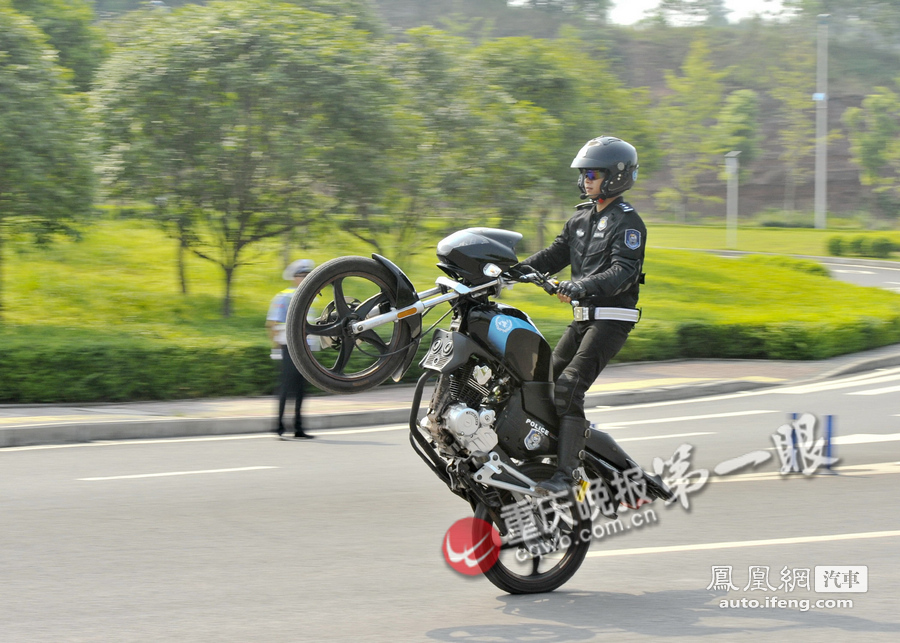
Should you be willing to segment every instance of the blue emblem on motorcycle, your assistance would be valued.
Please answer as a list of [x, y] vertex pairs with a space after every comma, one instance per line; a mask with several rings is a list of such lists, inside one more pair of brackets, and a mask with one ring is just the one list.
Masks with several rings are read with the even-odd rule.
[[491, 345], [501, 353], [505, 352], [510, 334], [517, 329], [523, 329], [540, 334], [533, 325], [523, 320], [514, 317], [503, 315], [497, 315], [492, 319], [488, 334], [488, 340]]
[[638, 230], [632, 229], [628, 229], [625, 233], [625, 244], [629, 249], [635, 250], [639, 248], [641, 244], [641, 234]]
[[498, 331], [502, 333], [507, 333], [511, 331], [513, 327], [512, 319], [507, 317], [499, 316], [495, 318], [495, 326]]
[[537, 428], [533, 428], [527, 435], [524, 440], [525, 447], [529, 450], [535, 450], [540, 448], [543, 437], [542, 433]]

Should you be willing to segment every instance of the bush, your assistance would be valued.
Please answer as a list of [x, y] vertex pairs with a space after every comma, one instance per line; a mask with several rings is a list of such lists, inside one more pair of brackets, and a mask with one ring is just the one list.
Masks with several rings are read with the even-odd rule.
[[847, 244], [848, 250], [850, 254], [859, 255], [864, 255], [864, 247], [866, 243], [866, 237], [860, 235], [853, 237], [849, 240]]
[[828, 252], [830, 256], [843, 256], [845, 252], [844, 239], [839, 236], [828, 238], [827, 245]]
[[839, 236], [831, 237], [827, 242], [828, 253], [832, 256], [842, 256], [849, 254], [877, 258], [888, 258], [891, 252], [897, 249], [894, 243], [888, 237], [875, 237], [859, 235], [848, 240]]
[[[57, 338], [39, 346], [28, 336], [4, 338], [5, 350], [0, 353], [0, 403], [112, 402], [205, 397], [260, 396], [274, 393], [279, 364], [269, 359], [267, 346], [230, 345], [224, 342], [200, 345], [160, 343], [129, 338], [91, 339], [68, 343]], [[837, 355], [864, 350], [900, 341], [900, 316], [866, 317], [842, 322], [724, 323], [701, 321], [674, 323], [647, 320], [638, 324], [616, 361], [637, 361], [685, 358], [777, 359], [792, 360], [823, 359]], [[428, 336], [420, 345], [417, 357], [402, 380], [409, 385], [423, 372], [417, 365], [431, 344]], [[558, 339], [555, 335], [546, 337], [553, 347]]]
[[53, 342], [36, 346], [34, 342], [14, 339], [6, 344], [0, 356], [0, 403], [105, 402], [235, 396], [257, 396], [273, 393], [277, 379], [277, 365], [269, 357], [267, 348], [263, 346], [194, 345], [189, 346], [137, 341], [132, 338], [59, 343]]
[[893, 242], [889, 239], [884, 237], [868, 238], [868, 248], [866, 254], [868, 256], [878, 258], [888, 258], [893, 249]]
[[676, 338], [677, 356], [687, 358], [810, 360], [826, 359], [837, 355], [865, 350], [900, 341], [900, 318], [880, 319], [870, 317], [842, 323], [821, 322], [817, 323], [717, 324], [706, 322], [688, 322], [675, 326], [672, 333]]

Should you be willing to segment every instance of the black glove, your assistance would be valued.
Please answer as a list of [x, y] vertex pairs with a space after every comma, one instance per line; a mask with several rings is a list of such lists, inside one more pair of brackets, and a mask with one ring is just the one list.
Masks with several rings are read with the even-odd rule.
[[523, 281], [534, 281], [541, 275], [530, 266], [519, 264], [508, 269], [508, 274], [514, 278]]
[[581, 282], [573, 281], [563, 281], [558, 285], [557, 293], [568, 297], [573, 300], [581, 299], [585, 296], [586, 290], [584, 286]]

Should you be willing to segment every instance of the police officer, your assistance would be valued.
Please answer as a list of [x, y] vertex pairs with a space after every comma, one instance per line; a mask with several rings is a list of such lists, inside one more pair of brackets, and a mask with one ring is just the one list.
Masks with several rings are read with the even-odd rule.
[[522, 262], [522, 266], [546, 273], [555, 273], [571, 265], [571, 280], [560, 282], [557, 294], [561, 302], [573, 304], [573, 318], [553, 352], [552, 363], [555, 386], [554, 402], [560, 421], [558, 440], [558, 470], [550, 479], [538, 485], [538, 491], [547, 494], [563, 493], [574, 484], [575, 471], [581, 464], [580, 456], [589, 426], [584, 414], [584, 395], [608, 362], [619, 352], [639, 317], [637, 306], [646, 241], [646, 227], [633, 207], [624, 201], [621, 195], [633, 186], [638, 172], [637, 151], [628, 143], [611, 135], [588, 140], [570, 165], [580, 170], [578, 186], [589, 201], [580, 204], [551, 245]]
[[289, 397], [295, 397], [293, 432], [293, 438], [300, 440], [315, 437], [303, 431], [301, 409], [305, 391], [305, 381], [293, 362], [288, 351], [285, 327], [286, 316], [290, 302], [296, 289], [314, 268], [314, 262], [307, 259], [299, 259], [287, 266], [281, 275], [285, 280], [292, 281], [295, 286], [280, 291], [272, 300], [267, 314], [266, 323], [267, 332], [273, 346], [272, 358], [281, 360], [282, 365], [279, 385], [278, 415], [275, 430], [279, 437], [290, 440], [290, 435], [284, 436], [285, 429], [283, 419], [286, 403]]

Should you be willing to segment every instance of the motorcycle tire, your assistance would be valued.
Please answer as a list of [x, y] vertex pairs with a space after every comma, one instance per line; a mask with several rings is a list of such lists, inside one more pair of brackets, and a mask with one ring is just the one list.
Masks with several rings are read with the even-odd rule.
[[[583, 519], [569, 510], [573, 525], [565, 528], [560, 527], [560, 531], [569, 538], [569, 545], [545, 556], [532, 556], [524, 546], [504, 546], [497, 562], [484, 575], [497, 587], [511, 594], [526, 594], [552, 592], [571, 579], [583, 562], [590, 546], [590, 539], [583, 540], [578, 536], [584, 533], [590, 534], [591, 523], [589, 519]], [[527, 463], [519, 467], [520, 471], [537, 482], [549, 479], [556, 470], [556, 466], [545, 463]], [[495, 524], [484, 506], [480, 504], [476, 508], [475, 517]], [[517, 500], [508, 492], [500, 491], [503, 505], [513, 504]], [[495, 525], [502, 534], [506, 531], [502, 525]], [[526, 556], [523, 560], [519, 558], [524, 552]], [[507, 539], [505, 534], [502, 538], [504, 544]]]
[[369, 390], [387, 380], [403, 363], [412, 340], [409, 326], [401, 321], [391, 322], [357, 335], [350, 332], [350, 326], [353, 322], [390, 311], [397, 303], [396, 278], [383, 265], [372, 259], [355, 256], [346, 256], [327, 261], [315, 269], [305, 278], [292, 297], [286, 320], [287, 343], [292, 360], [307, 381], [325, 391], [344, 394]]

